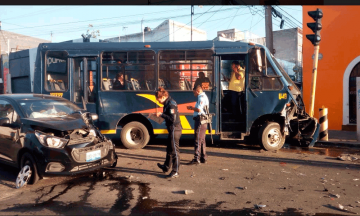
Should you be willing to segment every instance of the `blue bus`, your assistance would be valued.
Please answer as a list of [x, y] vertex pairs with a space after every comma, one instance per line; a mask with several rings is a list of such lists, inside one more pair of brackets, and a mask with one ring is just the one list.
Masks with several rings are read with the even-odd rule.
[[[35, 53], [35, 65], [30, 84], [32, 93], [49, 94], [65, 98], [81, 106], [85, 103], [87, 110], [98, 115], [97, 126], [103, 134], [112, 137], [119, 133], [122, 144], [127, 148], [136, 149], [145, 147], [152, 136], [167, 133], [165, 123], [159, 124], [148, 118], [148, 114], [158, 111], [162, 111], [162, 105], [156, 101], [154, 94], [158, 87], [164, 87], [178, 103], [183, 134], [194, 134], [194, 124], [192, 118], [192, 112], [185, 108], [190, 105], [194, 106], [196, 99], [193, 94], [192, 89], [199, 78], [207, 81], [202, 83], [204, 90], [210, 101], [209, 111], [213, 114], [212, 128], [207, 134], [219, 135], [221, 140], [242, 140], [248, 136], [252, 142], [257, 143], [267, 150], [280, 149], [284, 144], [286, 138], [296, 138], [305, 146], [312, 145], [317, 139], [319, 131], [318, 120], [306, 114], [301, 92], [267, 48], [261, 45], [245, 42], [209, 41], [198, 41], [196, 42], [152, 42], [148, 43], [134, 42], [114, 43], [110, 42], [86, 43], [46, 43], [40, 44]], [[231, 64], [234, 60], [245, 66], [245, 89], [240, 100], [242, 114], [236, 120], [231, 117], [228, 84], [224, 77], [230, 77], [231, 71]], [[118, 86], [118, 79], [123, 81], [121, 87]]]

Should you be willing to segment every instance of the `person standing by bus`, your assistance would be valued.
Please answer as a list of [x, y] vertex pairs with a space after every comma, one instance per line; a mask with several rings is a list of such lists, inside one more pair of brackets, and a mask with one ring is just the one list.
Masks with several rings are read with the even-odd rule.
[[207, 126], [207, 124], [201, 124], [200, 117], [201, 115], [205, 115], [207, 114], [204, 109], [206, 105], [209, 109], [209, 101], [207, 96], [200, 85], [198, 85], [194, 87], [193, 92], [195, 97], [197, 97], [197, 101], [195, 105], [195, 107], [189, 106], [187, 108], [194, 111], [193, 118], [195, 122], [195, 126], [194, 127], [195, 131], [194, 144], [195, 149], [194, 158], [190, 163], [190, 164], [195, 165], [197, 165], [201, 163], [206, 163], [207, 158], [206, 151], [206, 142], [205, 138]]
[[226, 78], [229, 82], [230, 98], [231, 98], [232, 110], [233, 118], [235, 119], [239, 119], [238, 111], [240, 111], [240, 114], [242, 114], [242, 110], [241, 106], [242, 106], [240, 98], [242, 95], [244, 90], [245, 78], [245, 72], [244, 68], [241, 67], [239, 62], [237, 61], [233, 61], [231, 66], [232, 70], [231, 77], [230, 79]]
[[168, 141], [166, 150], [167, 154], [166, 155], [166, 159], [163, 165], [159, 163], [157, 165], [165, 174], [172, 166], [172, 171], [166, 178], [175, 178], [179, 176], [180, 156], [179, 145], [179, 141], [182, 134], [182, 127], [180, 121], [177, 103], [170, 97], [168, 93], [165, 89], [160, 87], [155, 94], [157, 101], [164, 105], [162, 114], [161, 112], [156, 113], [156, 117], [161, 117], [165, 119], [166, 124], [169, 135], [168, 136]]

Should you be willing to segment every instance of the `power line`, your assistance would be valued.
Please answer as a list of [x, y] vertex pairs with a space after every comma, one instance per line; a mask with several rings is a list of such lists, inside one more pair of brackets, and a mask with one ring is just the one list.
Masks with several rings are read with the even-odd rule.
[[291, 17], [301, 25], [299, 26], [302, 26], [302, 22], [299, 21], [291, 15], [281, 8], [277, 6], [277, 8], [278, 8]]
[[239, 7], [232, 19], [227, 28], [228, 29], [234, 19], [240, 8], [240, 5]]
[[[51, 9], [48, 8], [34, 12], [27, 14], [19, 16], [7, 18], [8, 19], [3, 19], [1, 20], [6, 20], [15, 19], [20, 17], [22, 18], [32, 16], [40, 14], [38, 13], [44, 11], [44, 10], [48, 11], [43, 13], [42, 14], [50, 12], [54, 12], [52, 11], [57, 10], [55, 11], [62, 10], [57, 7], [58, 6], [54, 6], [50, 8], [53, 8]], [[67, 7], [68, 6], [64, 6], [62, 7]], [[63, 9], [65, 8], [61, 8]], [[57, 8], [54, 8], [55, 7]]]
[[[206, 22], [218, 12], [217, 10], [216, 12], [203, 22], [198, 26], [196, 27], [198, 28], [203, 24]], [[220, 6], [222, 7], [219, 9], [220, 11], [223, 6]]]
[[[131, 22], [127, 22], [115, 23], [102, 25], [96, 26], [98, 27], [102, 27], [102, 28], [106, 27], [110, 28], [111, 27], [116, 27], [120, 25], [123, 25], [138, 24], [142, 21], [135, 21]], [[72, 28], [72, 31], [67, 30], [69, 29], [64, 29], [64, 31], [60, 31], [63, 29], [60, 29], [56, 30], [52, 29], [54, 33], [58, 33], [57, 34], [65, 32], [64, 33], [74, 32], [86, 29], [88, 27], [80, 27], [78, 28]], [[170, 17], [164, 17], [152, 19], [145, 20], [143, 21], [150, 22], [162, 20], [170, 19], [174, 18], [185, 17], [189, 15], [187, 14], [183, 15], [182, 15]], [[37, 36], [49, 34], [49, 32], [44, 32], [44, 33], [33, 35], [31, 36]], [[213, 13], [221, 10], [215, 10], [217, 11], [206, 12], [202, 13], [201, 16], [207, 13]], [[231, 8], [229, 9], [224, 9], [220, 11], [227, 11], [236, 9], [238, 8]], [[197, 20], [200, 16], [196, 18]]]
[[[199, 15], [201, 16], [199, 16], [192, 21], [195, 21], [196, 20], [206, 13], [211, 10], [214, 6], [210, 8], [210, 9], [205, 12], [201, 14]], [[172, 32], [174, 33], [181, 29], [190, 23], [192, 22], [188, 22], [188, 23], [184, 25], [180, 28], [179, 27], [176, 31]], [[167, 35], [166, 36], [159, 39], [153, 42], [155, 42], [161, 40], [164, 38], [165, 38], [171, 35], [173, 33], [171, 33]]]
[[[88, 22], [103, 20], [109, 19], [113, 19], [126, 17], [130, 17], [142, 15], [146, 15], [150, 14], [159, 13], [175, 11], [178, 11], [185, 10], [185, 8], [183, 9], [179, 9], [168, 11], [170, 10], [156, 12], [146, 13], [137, 14], [124, 16], [117, 17], [113, 17], [98, 19], [87, 20], [81, 21], [72, 22], [58, 23], [46, 25], [35, 26], [27, 27], [23, 27], [26, 28], [33, 28], [42, 27], [58, 25], [64, 25], [77, 23]], [[14, 30], [23, 29], [21, 28], [17, 28], [13, 29], [8, 29], [10, 30]]]

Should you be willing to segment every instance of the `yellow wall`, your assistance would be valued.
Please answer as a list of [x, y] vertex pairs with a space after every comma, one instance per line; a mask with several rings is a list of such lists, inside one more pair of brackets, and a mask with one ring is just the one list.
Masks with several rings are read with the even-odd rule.
[[311, 84], [312, 78], [312, 71], [313, 63], [312, 56], [314, 52], [314, 47], [306, 37], [306, 34], [314, 34], [307, 26], [307, 23], [315, 21], [308, 15], [308, 11], [312, 11], [318, 8], [322, 9], [323, 13], [321, 34], [320, 51], [323, 55], [323, 59], [318, 62], [318, 74], [317, 78], [316, 89], [314, 113], [314, 117], [319, 118], [319, 110], [323, 105], [328, 108], [329, 130], [341, 130], [343, 121], [343, 79], [345, 70], [352, 60], [360, 55], [360, 28], [356, 25], [360, 18], [360, 6], [303, 6], [303, 88], [304, 102], [308, 113], [309, 109]]

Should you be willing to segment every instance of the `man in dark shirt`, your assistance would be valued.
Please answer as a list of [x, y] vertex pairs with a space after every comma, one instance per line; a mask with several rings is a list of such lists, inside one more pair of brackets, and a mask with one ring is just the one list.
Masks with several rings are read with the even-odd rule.
[[199, 77], [195, 82], [194, 87], [199, 86], [201, 86], [203, 90], [209, 90], [210, 85], [211, 87], [211, 82], [209, 78], [205, 76], [204, 72], [200, 72], [198, 73]]
[[118, 73], [116, 76], [116, 80], [113, 85], [113, 90], [124, 90], [125, 88], [125, 84], [124, 77], [122, 73]]

